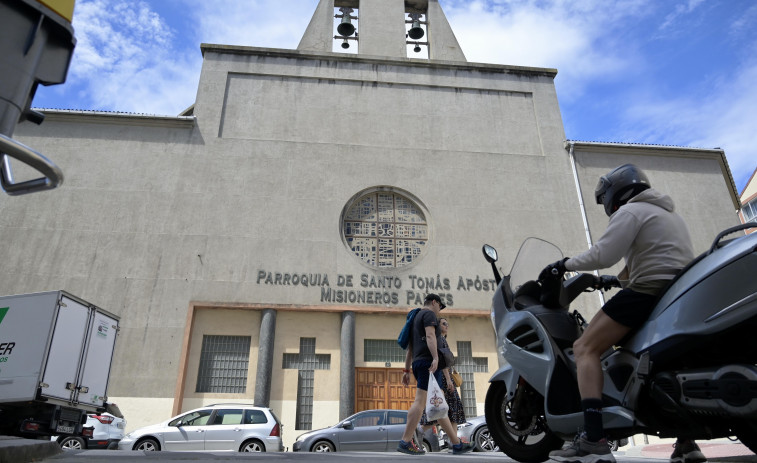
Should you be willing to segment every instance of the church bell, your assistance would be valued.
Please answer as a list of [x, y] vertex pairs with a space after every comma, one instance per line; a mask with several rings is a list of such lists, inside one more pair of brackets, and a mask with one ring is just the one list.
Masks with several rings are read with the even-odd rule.
[[413, 19], [412, 26], [408, 32], [408, 37], [413, 40], [419, 40], [425, 35], [425, 31], [422, 29], [421, 24], [419, 19]]
[[346, 37], [352, 36], [355, 32], [355, 27], [352, 23], [348, 13], [344, 12], [341, 23], [337, 27], [337, 31], [341, 36]]

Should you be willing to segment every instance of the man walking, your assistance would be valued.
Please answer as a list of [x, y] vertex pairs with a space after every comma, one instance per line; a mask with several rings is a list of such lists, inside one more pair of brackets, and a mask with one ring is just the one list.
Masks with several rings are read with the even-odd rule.
[[[441, 334], [438, 318], [440, 311], [446, 308], [437, 294], [428, 294], [425, 299], [423, 309], [415, 316], [411, 333], [410, 342], [407, 352], [402, 381], [404, 385], [408, 386], [410, 381], [410, 367], [417, 381], [417, 386], [415, 399], [408, 412], [408, 418], [404, 434], [397, 447], [397, 451], [413, 455], [421, 455], [425, 452], [417, 448], [411, 441], [425, 407], [430, 375], [432, 374], [440, 385], [442, 372], [438, 367], [439, 363], [438, 339]], [[457, 436], [457, 429], [451, 425], [450, 419], [446, 416], [438, 421], [449, 438], [452, 444], [453, 454], [462, 454], [472, 450], [472, 446], [467, 443], [462, 443]]]

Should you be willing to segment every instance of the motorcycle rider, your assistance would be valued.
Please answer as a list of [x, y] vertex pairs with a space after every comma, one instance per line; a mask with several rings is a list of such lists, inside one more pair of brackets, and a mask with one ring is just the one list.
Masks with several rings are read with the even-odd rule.
[[[603, 205], [609, 221], [606, 231], [589, 250], [573, 258], [565, 258], [546, 267], [539, 276], [540, 281], [546, 278], [561, 278], [566, 271], [588, 271], [609, 268], [624, 258], [625, 266], [617, 277], [623, 289], [607, 302], [595, 316], [573, 347], [584, 416], [584, 432], [578, 435], [571, 446], [550, 453], [550, 459], [571, 463], [614, 463], [615, 460], [604, 436], [602, 417], [602, 401], [603, 375], [600, 358], [603, 353], [623, 339], [630, 331], [644, 323], [651, 313], [659, 294], [669, 283], [694, 257], [690, 235], [686, 224], [676, 212], [671, 198], [652, 188], [648, 179], [642, 170], [631, 164], [625, 164], [614, 169], [600, 179], [595, 191], [596, 203]], [[679, 439], [670, 462], [679, 463], [692, 463], [707, 461], [694, 441]]]

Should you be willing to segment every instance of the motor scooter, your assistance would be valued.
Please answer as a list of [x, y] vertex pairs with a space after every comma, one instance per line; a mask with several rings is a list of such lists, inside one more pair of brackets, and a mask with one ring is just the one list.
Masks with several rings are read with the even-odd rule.
[[[757, 454], [757, 342], [753, 341], [757, 328], [757, 233], [729, 239], [725, 237], [757, 225], [749, 224], [729, 228], [718, 235], [709, 250], [695, 259], [669, 283], [647, 321], [600, 357], [604, 376], [603, 398], [603, 424], [608, 439], [615, 440], [641, 433], [666, 437], [705, 439], [735, 436]], [[507, 456], [521, 462], [545, 462], [552, 450], [558, 449], [582, 429], [583, 419], [572, 345], [588, 325], [578, 311], [569, 312], [569, 304], [585, 291], [609, 291], [617, 279], [585, 273], [535, 279], [545, 265], [563, 258], [563, 253], [553, 244], [531, 237], [522, 244], [509, 275], [501, 275], [495, 264], [498, 252], [488, 244], [482, 249], [498, 283], [491, 311], [502, 366], [491, 377], [485, 403], [486, 421], [494, 441]]]

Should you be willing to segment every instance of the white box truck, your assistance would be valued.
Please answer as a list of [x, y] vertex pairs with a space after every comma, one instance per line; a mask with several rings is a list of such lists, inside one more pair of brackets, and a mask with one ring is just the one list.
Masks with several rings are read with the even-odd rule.
[[119, 328], [119, 317], [62, 290], [38, 293], [0, 297], [0, 434], [28, 437], [38, 437], [54, 435], [80, 435], [88, 413], [100, 413], [106, 409], [107, 389], [115, 343]]

